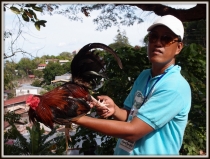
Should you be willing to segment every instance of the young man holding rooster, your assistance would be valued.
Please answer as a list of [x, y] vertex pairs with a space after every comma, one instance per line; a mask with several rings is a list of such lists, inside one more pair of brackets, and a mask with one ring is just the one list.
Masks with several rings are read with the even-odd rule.
[[80, 117], [75, 123], [82, 126], [89, 128], [107, 135], [119, 138], [118, 142], [115, 149], [115, 155], [179, 155], [179, 151], [181, 147], [191, 105], [191, 90], [188, 82], [184, 79], [180, 73], [181, 67], [175, 64], [175, 56], [179, 54], [183, 47], [183, 42], [184, 30], [182, 22], [178, 19], [170, 15], [165, 15], [156, 21], [148, 29], [149, 33], [148, 52], [147, 50], [148, 57], [152, 65], [151, 69], [145, 70], [139, 75], [135, 82], [131, 91], [125, 100], [123, 108], [119, 108], [110, 97], [102, 95], [97, 98], [107, 104], [109, 111], [106, 108], [95, 105], [100, 115], [105, 118], [112, 116], [115, 120], [98, 119], [85, 116]]

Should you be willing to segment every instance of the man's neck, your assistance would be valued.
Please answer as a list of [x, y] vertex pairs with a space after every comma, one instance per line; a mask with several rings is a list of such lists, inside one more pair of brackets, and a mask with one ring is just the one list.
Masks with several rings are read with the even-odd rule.
[[164, 65], [156, 64], [152, 64], [152, 71], [151, 69], [152, 77], [154, 77], [164, 73], [166, 69], [172, 65], [176, 64], [174, 63], [176, 62], [172, 61], [171, 62]]

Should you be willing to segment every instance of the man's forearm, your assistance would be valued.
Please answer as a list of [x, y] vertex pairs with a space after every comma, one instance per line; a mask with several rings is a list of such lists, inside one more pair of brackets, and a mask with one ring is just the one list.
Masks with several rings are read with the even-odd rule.
[[115, 107], [115, 113], [112, 115], [115, 120], [126, 121], [128, 117], [129, 113], [129, 111], [125, 109], [119, 108], [116, 104]]

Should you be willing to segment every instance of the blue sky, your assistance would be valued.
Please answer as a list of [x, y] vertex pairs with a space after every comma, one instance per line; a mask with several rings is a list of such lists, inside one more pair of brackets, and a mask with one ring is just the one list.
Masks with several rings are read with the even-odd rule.
[[[47, 15], [41, 15], [37, 14], [40, 19], [47, 21], [46, 26], [41, 28], [38, 32], [32, 23], [26, 23], [23, 29], [23, 37], [19, 38], [17, 45], [26, 51], [32, 53], [32, 55], [40, 57], [44, 55], [54, 55], [56, 56], [65, 51], [68, 52], [73, 52], [74, 50], [78, 50], [85, 45], [89, 43], [95, 42], [99, 42], [108, 45], [113, 42], [115, 37], [117, 34], [117, 30], [118, 28], [114, 26], [106, 30], [100, 31], [96, 31], [96, 25], [92, 22], [93, 18], [97, 16], [98, 12], [98, 11], [91, 12], [90, 17], [83, 16], [83, 22], [70, 21], [65, 17], [61, 15], [55, 15], [51, 16]], [[132, 46], [138, 45], [142, 46], [143, 44], [142, 42], [144, 37], [147, 33], [147, 28], [153, 23], [155, 19], [160, 17], [153, 13], [148, 15], [148, 12], [143, 12], [140, 10], [136, 13], [140, 15], [144, 21], [144, 22], [128, 27], [123, 26], [119, 29], [122, 31], [125, 30], [130, 43]], [[5, 30], [15, 30], [18, 26], [16, 25], [17, 17], [15, 14], [8, 10], [9, 11], [4, 12], [4, 24]], [[190, 8], [194, 6], [196, 2], [187, 3], [176, 3], [175, 2], [168, 4], [175, 8]], [[17, 63], [23, 56], [22, 54], [18, 54], [12, 58]], [[7, 51], [8, 47], [9, 40], [5, 40], [5, 51]]]

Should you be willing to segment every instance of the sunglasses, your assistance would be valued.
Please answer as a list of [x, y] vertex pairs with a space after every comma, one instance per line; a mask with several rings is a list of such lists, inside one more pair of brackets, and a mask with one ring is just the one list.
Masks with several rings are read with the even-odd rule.
[[171, 36], [167, 35], [163, 35], [159, 37], [159, 35], [157, 33], [151, 32], [148, 34], [148, 39], [150, 43], [154, 43], [157, 42], [157, 41], [160, 37], [160, 43], [161, 41], [162, 45], [166, 47], [171, 45], [172, 44], [176, 42], [181, 42], [181, 40], [180, 36], [178, 36], [178, 40], [176, 39], [175, 41], [174, 38]]

